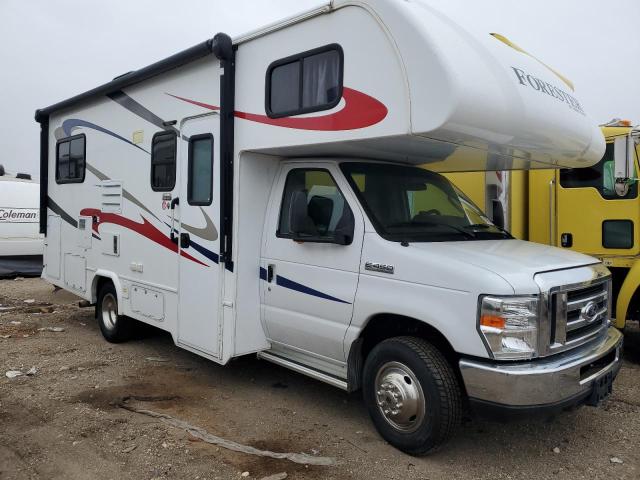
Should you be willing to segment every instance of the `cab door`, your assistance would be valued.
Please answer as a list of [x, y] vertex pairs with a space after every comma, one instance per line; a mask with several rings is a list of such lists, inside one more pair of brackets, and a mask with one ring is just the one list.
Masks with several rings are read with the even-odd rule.
[[[344, 179], [335, 165], [318, 163], [301, 166], [294, 164], [285, 165], [276, 184], [274, 196], [276, 207], [271, 209], [265, 228], [261, 264], [261, 274], [263, 281], [263, 318], [269, 339], [275, 349], [289, 348], [298, 354], [332, 361], [345, 362], [343, 340], [351, 319], [358, 280], [364, 230], [363, 221]], [[309, 236], [309, 240], [295, 240], [290, 223], [297, 204], [295, 200], [303, 199], [302, 212]], [[345, 232], [352, 237], [342, 244], [334, 242]]]
[[218, 359], [221, 355], [221, 308], [220, 303], [221, 277], [224, 273], [218, 262], [219, 243], [218, 228], [220, 221], [219, 200], [219, 175], [215, 175], [215, 167], [218, 163], [218, 146], [219, 116], [215, 113], [185, 121], [181, 130], [179, 200], [173, 204], [174, 226], [171, 238], [179, 244], [179, 270], [178, 343]]
[[618, 195], [615, 190], [615, 181], [613, 177], [613, 143], [609, 142], [602, 160], [592, 168], [564, 169], [555, 172], [555, 191], [556, 227], [553, 236], [557, 246], [600, 257], [624, 255], [637, 255], [639, 251], [639, 234], [640, 202], [638, 198], [638, 183], [632, 183], [624, 195]]

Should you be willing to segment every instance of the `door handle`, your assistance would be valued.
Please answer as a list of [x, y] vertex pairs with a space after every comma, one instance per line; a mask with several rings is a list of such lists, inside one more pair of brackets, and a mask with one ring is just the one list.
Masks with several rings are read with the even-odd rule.
[[179, 197], [176, 197], [171, 200], [170, 205], [171, 215], [170, 238], [170, 239], [173, 243], [178, 244], [178, 239], [175, 235], [174, 233], [175, 227], [174, 228], [175, 220], [175, 209], [178, 204], [179, 206]]
[[189, 233], [180, 233], [180, 248], [183, 249], [189, 248], [190, 244], [190, 237]]
[[273, 264], [269, 264], [267, 268], [267, 282], [270, 283], [273, 281], [274, 275], [275, 266]]

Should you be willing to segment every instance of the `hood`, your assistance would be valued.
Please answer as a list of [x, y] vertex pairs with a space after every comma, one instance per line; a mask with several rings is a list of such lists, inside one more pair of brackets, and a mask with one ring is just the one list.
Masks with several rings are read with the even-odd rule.
[[534, 293], [532, 289], [535, 285], [533, 279], [535, 274], [545, 272], [579, 267], [600, 263], [597, 259], [575, 252], [541, 244], [518, 240], [482, 240], [476, 241], [412, 243], [411, 247], [428, 252], [432, 255], [450, 257], [461, 263], [474, 266], [497, 274], [510, 284], [514, 289], [515, 293]]

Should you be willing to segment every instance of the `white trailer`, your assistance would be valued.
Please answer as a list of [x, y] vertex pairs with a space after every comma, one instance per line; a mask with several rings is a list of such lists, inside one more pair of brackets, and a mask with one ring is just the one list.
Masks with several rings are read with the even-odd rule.
[[29, 174], [21, 173], [10, 175], [0, 164], [0, 278], [6, 278], [18, 276], [40, 276], [42, 269], [43, 238], [39, 231], [39, 185]]
[[221, 364], [250, 353], [349, 391], [361, 389], [372, 418], [383, 438], [408, 453], [423, 454], [443, 443], [459, 422], [463, 403], [468, 400], [475, 411], [525, 412], [554, 410], [582, 403], [596, 404], [608, 394], [620, 364], [621, 334], [609, 326], [609, 273], [595, 258], [513, 239], [495, 225], [436, 171], [498, 170], [589, 166], [599, 161], [605, 144], [597, 125], [584, 112], [570, 82], [499, 35], [462, 26], [421, 1], [334, 0], [305, 13], [232, 40], [225, 34], [36, 113], [41, 126], [41, 227], [46, 236], [44, 278], [96, 304], [96, 315], [105, 338], [114, 342], [125, 340], [132, 318], [170, 332], [177, 345]]

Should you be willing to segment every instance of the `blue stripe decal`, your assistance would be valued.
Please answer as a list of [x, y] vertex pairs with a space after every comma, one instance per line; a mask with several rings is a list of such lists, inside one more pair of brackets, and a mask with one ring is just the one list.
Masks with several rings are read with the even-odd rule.
[[260, 273], [259, 273], [261, 281], [262, 280], [267, 280], [267, 271], [265, 268], [261, 267], [260, 268]]
[[190, 242], [190, 247], [192, 247], [201, 254], [210, 260], [217, 264], [219, 263], [219, 255], [212, 251], [205, 248], [192, 240]]
[[148, 154], [149, 152], [138, 145], [119, 135], [113, 132], [102, 127], [87, 121], [79, 119], [68, 119], [63, 122], [62, 127], [63, 130], [67, 136], [70, 136], [74, 128], [83, 127], [92, 129], [109, 135], [122, 141], [143, 151]]
[[351, 303], [326, 294], [291, 280], [276, 274], [276, 284], [285, 288], [287, 288], [303, 293], [314, 296], [324, 299], [346, 304], [351, 304]]

